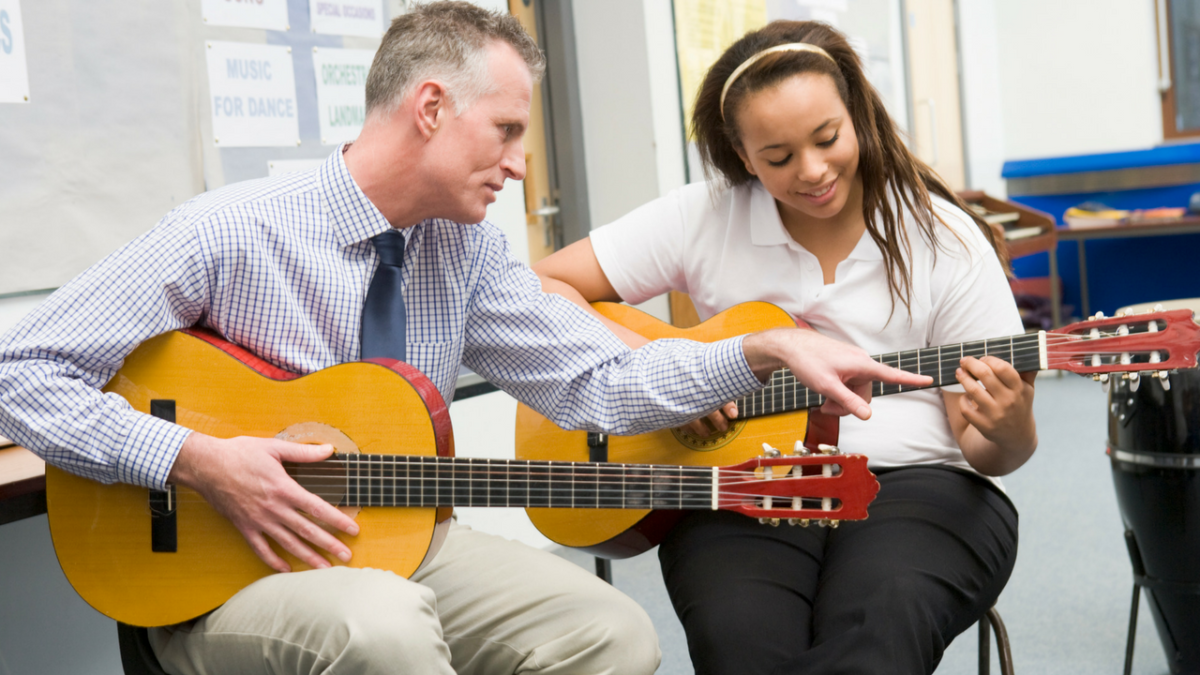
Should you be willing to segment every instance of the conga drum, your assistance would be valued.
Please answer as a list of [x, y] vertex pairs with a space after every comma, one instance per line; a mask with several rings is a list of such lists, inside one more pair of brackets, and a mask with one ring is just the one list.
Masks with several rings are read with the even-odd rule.
[[[1200, 673], [1200, 369], [1187, 369], [1168, 374], [1166, 381], [1144, 372], [1135, 386], [1115, 375], [1109, 393], [1109, 450], [1114, 485], [1128, 540], [1136, 581], [1146, 595], [1172, 673]], [[1165, 309], [1187, 308], [1200, 311], [1200, 299], [1161, 302]], [[1149, 311], [1152, 305], [1128, 307], [1134, 312]]]

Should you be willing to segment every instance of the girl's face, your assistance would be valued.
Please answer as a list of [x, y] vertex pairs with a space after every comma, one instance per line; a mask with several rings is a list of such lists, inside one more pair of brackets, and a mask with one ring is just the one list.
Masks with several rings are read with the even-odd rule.
[[828, 219], [840, 214], [850, 198], [855, 183], [859, 157], [859, 148], [852, 120], [830, 75], [815, 73], [804, 73], [790, 77], [774, 86], [751, 94], [741, 102], [737, 116], [738, 128], [742, 144], [737, 150], [748, 171], [759, 179], [778, 204], [785, 222], [798, 215], [802, 219]]

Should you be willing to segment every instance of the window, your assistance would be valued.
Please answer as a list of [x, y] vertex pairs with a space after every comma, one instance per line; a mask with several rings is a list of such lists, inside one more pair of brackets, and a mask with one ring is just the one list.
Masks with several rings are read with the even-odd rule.
[[1165, 139], [1200, 137], [1200, 4], [1192, 0], [1156, 0], [1156, 14], [1159, 43], [1159, 88], [1162, 95], [1163, 127]]

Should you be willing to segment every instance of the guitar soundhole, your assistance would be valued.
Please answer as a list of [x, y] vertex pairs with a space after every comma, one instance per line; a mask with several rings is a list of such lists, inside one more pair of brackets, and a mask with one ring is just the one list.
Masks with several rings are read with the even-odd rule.
[[692, 450], [704, 452], [713, 451], [726, 445], [735, 439], [746, 425], [746, 421], [734, 421], [732, 425], [723, 433], [711, 435], [703, 438], [679, 428], [670, 429], [672, 434], [682, 445]]

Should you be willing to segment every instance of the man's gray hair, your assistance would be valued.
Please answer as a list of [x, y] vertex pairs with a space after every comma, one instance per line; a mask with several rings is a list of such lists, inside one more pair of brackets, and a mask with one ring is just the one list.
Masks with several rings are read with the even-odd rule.
[[496, 42], [507, 43], [522, 57], [536, 83], [545, 70], [545, 58], [535, 42], [512, 15], [487, 10], [467, 2], [441, 1], [413, 6], [410, 11], [394, 19], [374, 59], [366, 84], [366, 104], [368, 113], [378, 109], [390, 114], [414, 86], [431, 78], [445, 82], [456, 115], [462, 114], [479, 98], [493, 91], [494, 84], [488, 70], [488, 46]]

